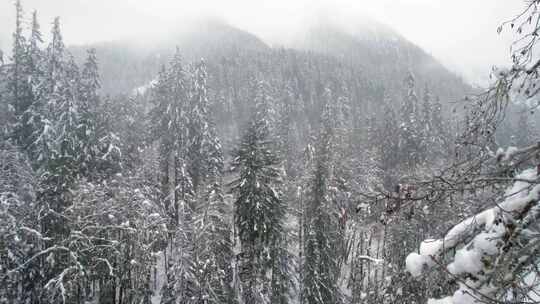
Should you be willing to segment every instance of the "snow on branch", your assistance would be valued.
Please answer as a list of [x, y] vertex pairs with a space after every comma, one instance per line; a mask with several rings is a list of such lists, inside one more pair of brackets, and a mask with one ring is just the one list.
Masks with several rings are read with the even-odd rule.
[[67, 248], [62, 246], [59, 246], [55, 245], [39, 252], [14, 269], [8, 271], [8, 274], [20, 271], [24, 269], [27, 266], [33, 261], [42, 256], [54, 251], [64, 251], [69, 252], [71, 251]]
[[[441, 264], [441, 260], [450, 254], [451, 261], [446, 265], [446, 269], [449, 274], [456, 278], [459, 283], [459, 288], [452, 296], [437, 300], [431, 300], [427, 303], [438, 304], [460, 304], [479, 303], [488, 299], [507, 296], [505, 291], [508, 285], [514, 281], [519, 272], [523, 272], [527, 267], [522, 262], [526, 260], [533, 266], [537, 259], [528, 259], [537, 246], [528, 250], [524, 250], [518, 246], [519, 241], [530, 238], [531, 233], [528, 229], [534, 219], [538, 219], [539, 213], [540, 185], [537, 181], [537, 169], [527, 169], [517, 176], [517, 180], [505, 193], [503, 202], [466, 219], [449, 230], [442, 239], [432, 239], [422, 242], [419, 249], [419, 253], [410, 253], [406, 259], [406, 269], [414, 277], [419, 277], [427, 270]], [[519, 267], [512, 267], [508, 265], [522, 265]]]

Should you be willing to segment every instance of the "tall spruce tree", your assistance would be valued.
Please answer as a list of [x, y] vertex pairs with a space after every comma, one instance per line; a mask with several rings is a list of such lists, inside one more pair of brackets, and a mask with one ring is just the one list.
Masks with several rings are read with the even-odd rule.
[[[150, 114], [152, 121], [152, 134], [154, 139], [158, 140], [159, 146], [161, 179], [162, 191], [164, 206], [171, 218], [172, 224], [177, 225], [181, 218], [180, 201], [185, 194], [186, 186], [177, 184], [177, 174], [179, 180], [184, 176], [188, 177], [184, 171], [185, 165], [188, 117], [186, 112], [188, 101], [188, 91], [187, 77], [182, 65], [181, 58], [178, 49], [172, 60], [168, 69], [163, 66], [160, 72], [154, 89], [153, 98], [154, 106]], [[179, 198], [175, 194], [180, 194]]]
[[[109, 131], [103, 128], [99, 129], [99, 119], [97, 111], [100, 106], [99, 90], [101, 86], [99, 74], [97, 58], [95, 49], [89, 49], [87, 52], [87, 58], [82, 70], [79, 93], [79, 123], [77, 127], [77, 135], [81, 146], [77, 148], [81, 151], [79, 161], [82, 171], [87, 175], [98, 168], [103, 167], [98, 165], [101, 156], [106, 155], [109, 150], [108, 144], [111, 142], [107, 141]], [[99, 146], [103, 146], [102, 150]]]
[[38, 131], [39, 124], [34, 119], [38, 117], [36, 111], [40, 111], [37, 109], [39, 97], [37, 93], [39, 92], [39, 87], [43, 78], [43, 65], [44, 55], [40, 45], [44, 42], [43, 41], [39, 23], [37, 17], [37, 13], [35, 10], [32, 14], [31, 31], [26, 50], [26, 58], [25, 62], [27, 66], [28, 76], [27, 80], [29, 95], [29, 100], [22, 110], [20, 121], [20, 128], [17, 132], [22, 147], [27, 151], [31, 151], [33, 135]]
[[421, 111], [419, 119], [419, 134], [420, 136], [419, 141], [420, 145], [418, 148], [419, 157], [421, 161], [427, 160], [429, 151], [432, 146], [434, 137], [434, 129], [432, 123], [433, 122], [432, 118], [434, 109], [433, 110], [432, 97], [429, 89], [426, 84], [423, 94], [422, 99]]
[[[279, 160], [275, 151], [275, 144], [272, 140], [270, 130], [268, 97], [265, 93], [265, 83], [258, 82], [256, 96], [253, 113], [239, 146], [234, 153], [233, 166], [239, 175], [232, 183], [232, 192], [235, 196], [235, 221], [241, 246], [240, 275], [243, 302], [247, 304], [264, 303], [278, 299], [284, 296], [285, 290], [271, 282], [282, 278], [287, 271], [281, 251], [285, 234], [283, 223], [286, 210], [286, 206], [281, 197], [281, 185], [282, 171]], [[279, 263], [272, 266], [272, 262]]]
[[26, 42], [23, 33], [23, 8], [20, 0], [15, 1], [15, 30], [12, 37], [13, 41], [12, 57], [11, 60], [13, 62], [11, 71], [10, 72], [10, 80], [8, 85], [12, 94], [12, 100], [11, 102], [15, 115], [20, 114], [22, 93], [21, 92], [24, 80], [25, 72], [23, 71], [25, 47]]
[[8, 90], [10, 93], [10, 107], [12, 122], [12, 136], [19, 145], [24, 146], [28, 144], [27, 140], [30, 130], [25, 122], [24, 115], [32, 103], [33, 99], [33, 95], [31, 83], [32, 76], [32, 61], [29, 55], [27, 41], [23, 34], [24, 16], [22, 5], [19, 0], [15, 2], [15, 30], [13, 34], [12, 64], [8, 76]]
[[207, 76], [205, 63], [202, 59], [197, 65], [193, 75], [191, 101], [190, 107], [189, 136], [190, 148], [188, 152], [190, 173], [193, 178], [193, 184], [196, 192], [193, 209], [194, 213], [193, 220], [194, 263], [196, 280], [195, 303], [234, 303], [234, 293], [231, 286], [232, 280], [232, 273], [231, 262], [233, 256], [231, 238], [231, 229], [228, 218], [230, 213], [224, 197], [222, 186], [222, 179], [224, 158], [221, 143], [218, 137], [213, 121], [210, 116], [208, 107]]
[[447, 152], [449, 139], [449, 133], [445, 125], [445, 119], [442, 114], [443, 108], [441, 101], [439, 96], [435, 96], [432, 107], [431, 120], [430, 124], [434, 133], [433, 135], [434, 137], [433, 139], [436, 146], [434, 147], [441, 149], [442, 152]]
[[340, 291], [337, 284], [340, 272], [338, 258], [341, 237], [339, 231], [339, 212], [330, 192], [330, 187], [333, 177], [333, 165], [336, 118], [336, 107], [330, 90], [326, 88], [324, 109], [322, 114], [320, 130], [311, 177], [307, 187], [308, 202], [306, 209], [304, 228], [304, 250], [305, 254], [302, 297], [307, 304], [326, 303], [341, 303]]
[[377, 138], [374, 143], [377, 147], [377, 151], [380, 157], [380, 167], [383, 175], [382, 178], [384, 187], [388, 190], [393, 189], [397, 181], [397, 177], [398, 165], [400, 161], [399, 154], [400, 133], [398, 116], [392, 106], [392, 100], [386, 95], [383, 100], [383, 117], [378, 125]]
[[215, 132], [212, 127], [209, 133], [213, 134], [214, 140], [208, 141], [205, 149], [208, 153], [207, 175], [201, 193], [198, 197], [196, 213], [194, 218], [195, 244], [194, 254], [197, 282], [197, 293], [198, 303], [235, 303], [235, 295], [232, 286], [233, 275], [231, 262], [233, 258], [231, 229], [229, 219], [230, 209], [226, 202], [222, 188], [223, 154], [221, 150], [221, 145], [215, 136]]
[[418, 98], [415, 92], [415, 79], [411, 71], [409, 72], [405, 80], [406, 93], [402, 100], [401, 108], [399, 145], [402, 159], [408, 168], [409, 169], [414, 169], [420, 161], [420, 153], [419, 149], [421, 140], [421, 130], [419, 124], [419, 111]]
[[188, 144], [189, 172], [192, 178], [193, 184], [196, 192], [204, 181], [206, 173], [205, 163], [207, 156], [203, 150], [204, 141], [208, 139], [209, 126], [208, 109], [207, 76], [206, 65], [203, 59], [196, 65], [192, 79], [192, 88], [191, 101], [189, 105], [189, 129]]
[[[65, 76], [65, 58], [64, 50], [65, 48], [60, 30], [60, 23], [59, 18], [55, 18], [52, 31], [52, 40], [47, 48], [44, 60], [43, 76], [39, 85], [35, 90], [36, 97], [30, 108], [28, 121], [33, 127], [33, 133], [31, 136], [31, 144], [30, 148], [33, 162], [42, 171], [48, 171], [49, 160], [58, 155], [58, 131], [57, 119], [62, 115], [58, 111], [62, 102], [67, 102], [64, 106], [70, 105], [73, 101], [67, 101], [68, 97], [64, 94], [70, 93], [69, 83]], [[73, 114], [68, 112], [70, 118]]]
[[171, 294], [169, 300], [176, 300], [185, 303], [192, 303], [195, 292], [195, 282], [193, 254], [193, 233], [191, 225], [192, 216], [193, 186], [187, 166], [187, 129], [189, 122], [187, 111], [189, 103], [188, 79], [182, 64], [180, 53], [178, 48], [168, 69], [162, 68], [154, 92], [153, 100], [155, 105], [151, 112], [154, 138], [159, 141], [159, 150], [161, 199], [165, 209], [170, 218], [169, 227], [170, 234], [169, 239], [170, 252], [173, 266], [163, 291]]

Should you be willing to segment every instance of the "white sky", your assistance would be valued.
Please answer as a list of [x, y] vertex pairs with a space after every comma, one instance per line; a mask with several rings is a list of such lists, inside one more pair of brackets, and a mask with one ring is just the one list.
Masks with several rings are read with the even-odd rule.
[[[37, 9], [43, 32], [48, 32], [50, 23], [55, 15], [61, 16], [63, 33], [67, 43], [77, 44], [103, 40], [113, 40], [129, 36], [142, 37], [157, 33], [166, 33], [175, 28], [181, 28], [185, 20], [194, 16], [207, 15], [221, 17], [231, 24], [255, 34], [270, 43], [276, 42], [297, 29], [308, 20], [323, 14], [334, 16], [353, 24], [366, 15], [392, 27], [408, 39], [420, 46], [440, 60], [448, 67], [472, 82], [483, 83], [492, 64], [501, 65], [508, 62], [510, 35], [502, 36], [495, 34], [499, 23], [514, 16], [524, 5], [522, 0], [188, 0], [23, 0], [23, 5], [28, 16], [33, 9]], [[0, 46], [6, 49], [9, 45], [8, 39], [13, 29], [13, 0], [0, 0], [0, 40]]]

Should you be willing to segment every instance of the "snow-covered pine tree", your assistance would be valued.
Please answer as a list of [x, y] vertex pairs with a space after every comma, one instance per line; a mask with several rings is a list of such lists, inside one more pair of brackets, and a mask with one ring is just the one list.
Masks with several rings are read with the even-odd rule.
[[380, 158], [380, 169], [381, 169], [383, 185], [389, 191], [394, 188], [397, 182], [398, 173], [399, 153], [400, 132], [399, 131], [399, 118], [392, 106], [392, 101], [389, 96], [384, 96], [383, 99], [382, 112], [382, 118], [377, 127], [377, 137], [373, 143], [373, 144], [377, 146], [377, 152]]
[[[67, 218], [71, 233], [56, 245], [70, 251], [66, 268], [56, 278], [55, 288], [64, 287], [64, 291], [60, 289], [57, 293], [60, 302], [62, 295], [66, 295], [66, 303], [82, 303], [96, 296], [100, 303], [112, 303], [116, 301], [124, 303], [140, 303], [149, 297], [149, 275], [155, 262], [155, 252], [160, 250], [166, 236], [166, 218], [156, 200], [158, 197], [154, 187], [149, 183], [144, 170], [139, 170], [126, 176], [116, 175], [103, 182], [97, 181], [88, 182], [83, 179], [72, 188], [73, 197], [71, 206], [62, 214]], [[98, 285], [92, 292], [90, 287]]]
[[421, 161], [427, 161], [432, 163], [434, 161], [441, 158], [441, 155], [445, 155], [445, 143], [447, 135], [444, 129], [444, 119], [441, 112], [442, 110], [442, 106], [438, 97], [433, 97], [427, 84], [424, 89], [422, 100], [421, 111], [419, 119], [420, 135], [421, 135], [420, 140], [419, 155]]
[[[233, 256], [229, 206], [225, 202], [222, 186], [223, 157], [219, 141], [215, 138], [214, 142], [207, 142], [208, 146], [204, 148], [209, 154], [207, 170], [208, 174], [205, 180], [201, 193], [198, 197], [197, 207], [194, 220], [195, 246], [194, 252], [197, 282], [198, 289], [196, 295], [199, 302], [216, 303], [235, 303], [235, 296], [232, 281], [233, 276], [231, 263]], [[211, 130], [211, 134], [215, 135], [215, 131]]]
[[56, 84], [51, 96], [55, 102], [54, 113], [54, 127], [56, 134], [55, 145], [49, 169], [53, 175], [63, 180], [62, 185], [67, 188], [72, 181], [79, 176], [81, 169], [79, 159], [79, 155], [83, 152], [79, 149], [83, 146], [83, 138], [79, 138], [77, 132], [77, 128], [80, 124], [80, 117], [78, 100], [79, 96], [80, 72], [78, 67], [75, 63], [73, 57], [69, 55], [69, 59], [64, 63], [63, 72], [60, 79]]
[[187, 156], [189, 160], [189, 172], [192, 178], [193, 184], [195, 191], [199, 191], [199, 186], [204, 183], [205, 176], [207, 175], [205, 163], [208, 155], [204, 155], [203, 147], [205, 138], [208, 140], [209, 124], [207, 81], [207, 76], [206, 65], [203, 59], [195, 66], [192, 78], [192, 83], [191, 88], [193, 92], [190, 95], [189, 114], [188, 149]]
[[12, 64], [8, 76], [8, 80], [7, 87], [10, 94], [10, 111], [12, 111], [12, 135], [17, 143], [24, 146], [28, 144], [27, 139], [29, 130], [24, 123], [23, 114], [31, 104], [33, 99], [32, 88], [29, 79], [31, 79], [31, 68], [27, 50], [27, 41], [23, 34], [24, 17], [22, 5], [20, 0], [15, 2], [15, 30], [13, 34]]
[[305, 258], [304, 265], [302, 297], [306, 304], [340, 303], [341, 297], [338, 285], [339, 273], [338, 251], [340, 247], [339, 218], [339, 211], [333, 200], [329, 189], [333, 177], [334, 145], [336, 110], [330, 89], [325, 89], [326, 98], [321, 120], [321, 127], [317, 142], [317, 146], [310, 180], [307, 186], [307, 199], [304, 229]]
[[[283, 256], [278, 248], [283, 248], [282, 240], [285, 236], [283, 224], [286, 210], [286, 206], [281, 197], [281, 185], [282, 171], [279, 160], [275, 151], [275, 144], [272, 140], [270, 130], [268, 97], [265, 93], [265, 83], [258, 82], [256, 89], [253, 113], [238, 148], [234, 152], [233, 167], [239, 175], [231, 184], [231, 190], [235, 197], [235, 221], [241, 246], [239, 275], [242, 285], [242, 301], [247, 304], [264, 303], [284, 297], [285, 288], [270, 284], [272, 280], [282, 279], [283, 274], [287, 272], [288, 268], [274, 269], [271, 260], [281, 264], [275, 266], [286, 267], [286, 263], [282, 263]], [[286, 284], [286, 280], [279, 283]], [[268, 290], [270, 286], [274, 290]]]
[[159, 141], [160, 180], [163, 206], [170, 218], [169, 228], [170, 232], [169, 240], [170, 252], [173, 265], [169, 278], [173, 281], [166, 283], [165, 287], [170, 288], [174, 280], [175, 290], [173, 295], [176, 299], [189, 302], [194, 294], [195, 279], [192, 255], [193, 255], [193, 233], [191, 228], [193, 192], [193, 185], [187, 167], [187, 128], [189, 121], [187, 113], [187, 107], [189, 103], [188, 80], [182, 64], [180, 53], [178, 48], [168, 69], [162, 68], [155, 86], [153, 95], [154, 107], [151, 112], [154, 138]]
[[187, 186], [191, 181], [180, 184], [176, 182], [185, 178], [190, 179], [189, 175], [184, 170], [186, 165], [187, 133], [186, 129], [188, 124], [187, 107], [189, 100], [187, 77], [183, 67], [179, 51], [178, 49], [167, 70], [164, 66], [159, 74], [154, 90], [153, 97], [154, 106], [151, 111], [153, 138], [159, 141], [159, 150], [162, 175], [161, 179], [164, 207], [170, 215], [174, 225], [178, 225], [181, 215], [180, 205], [186, 203], [184, 196], [193, 190]]
[[13, 34], [13, 45], [11, 62], [13, 62], [11, 70], [9, 74], [10, 78], [8, 85], [12, 95], [11, 105], [15, 118], [19, 112], [20, 114], [20, 99], [22, 95], [21, 92], [21, 88], [23, 85], [25, 73], [22, 70], [24, 62], [25, 45], [26, 43], [23, 33], [23, 8], [20, 0], [15, 1], [15, 30]]
[[[40, 26], [37, 15], [37, 11], [33, 10], [32, 14], [31, 29], [30, 38], [28, 42], [27, 52], [29, 57], [31, 61], [30, 64], [33, 72], [36, 72], [39, 71], [39, 68], [42, 63], [43, 57], [43, 53], [41, 49], [41, 45], [44, 41], [43, 40], [41, 31]], [[34, 73], [31, 78], [36, 78]], [[38, 80], [38, 78], [32, 80]]]
[[58, 89], [57, 86], [63, 79], [64, 74], [66, 56], [65, 51], [65, 47], [62, 36], [60, 28], [60, 18], [56, 17], [54, 20], [53, 25], [51, 32], [52, 37], [46, 51], [46, 81], [44, 89], [46, 90], [46, 93], [52, 94]]
[[81, 75], [79, 98], [78, 102], [79, 112], [79, 123], [77, 127], [77, 134], [79, 142], [82, 146], [78, 147], [81, 153], [79, 155], [79, 162], [82, 170], [86, 175], [91, 170], [97, 167], [98, 148], [100, 141], [99, 134], [97, 134], [98, 124], [97, 110], [100, 102], [98, 93], [100, 86], [99, 74], [96, 53], [95, 49], [91, 49], [87, 51], [87, 58], [82, 70]]
[[432, 124], [431, 126], [432, 121], [433, 111], [432, 97], [429, 89], [427, 85], [426, 85], [423, 93], [419, 119], [420, 137], [419, 156], [421, 161], [426, 160], [429, 152], [434, 152], [432, 144], [433, 144], [434, 132]]
[[[38, 218], [39, 210], [35, 203], [35, 198], [37, 185], [35, 173], [26, 155], [9, 142], [5, 142], [0, 145], [0, 254], [0, 303], [4, 304], [23, 303], [38, 303], [43, 285], [41, 280], [42, 264], [39, 260], [30, 261], [31, 257], [40, 251], [42, 241]], [[21, 272], [11, 272], [11, 270], [26, 262], [25, 270]]]
[[[61, 37], [59, 17], [53, 22], [52, 41], [48, 48], [46, 72], [39, 101], [42, 108], [41, 125], [34, 143], [37, 150], [37, 165], [40, 178], [40, 190], [37, 197], [38, 202], [45, 215], [41, 219], [43, 233], [48, 239], [45, 243], [45, 247], [51, 247], [55, 244], [61, 244], [70, 234], [71, 227], [68, 223], [68, 219], [63, 213], [71, 204], [72, 193], [69, 191], [79, 175], [79, 169], [76, 161], [79, 145], [76, 134], [76, 127], [78, 123], [77, 103], [79, 80], [79, 72], [73, 58], [66, 60], [65, 48]], [[68, 264], [74, 261], [65, 250], [53, 250], [46, 260], [44, 267], [44, 276], [51, 301], [55, 301], [60, 294], [58, 281], [64, 271], [74, 266]]]
[[399, 142], [400, 156], [409, 169], [414, 169], [419, 163], [421, 158], [419, 150], [421, 138], [421, 130], [419, 124], [419, 111], [418, 98], [415, 92], [415, 79], [412, 73], [410, 71], [405, 79], [406, 93], [402, 100], [400, 111], [401, 115], [400, 120], [400, 127]]
[[298, 101], [296, 98], [292, 81], [288, 81], [285, 85], [284, 94], [281, 99], [280, 105], [277, 112], [277, 121], [276, 134], [279, 150], [282, 157], [287, 178], [293, 180], [296, 176], [297, 172], [297, 160], [299, 147], [297, 146], [298, 140], [296, 116], [298, 109]]
[[292, 255], [289, 251], [289, 244], [288, 242], [290, 239], [287, 232], [285, 232], [275, 237], [270, 252], [271, 273], [270, 292], [270, 303], [286, 304], [291, 302], [291, 291], [294, 286], [294, 282], [291, 271], [291, 264], [294, 257]]
[[103, 179], [120, 170], [121, 165], [121, 145], [120, 140], [114, 127], [110, 117], [112, 113], [107, 112], [112, 110], [109, 104], [103, 104], [99, 92], [101, 88], [101, 83], [97, 56], [95, 48], [87, 50], [87, 58], [82, 69], [80, 77], [79, 93], [77, 102], [78, 108], [79, 123], [77, 127], [78, 148], [81, 152], [77, 160], [82, 174], [91, 179]]
[[449, 133], [445, 125], [445, 120], [442, 114], [443, 107], [439, 96], [435, 96], [435, 97], [432, 101], [432, 105], [431, 120], [430, 124], [432, 131], [432, 142], [434, 146], [435, 150], [443, 153], [443, 155], [448, 155], [448, 151]]
[[[273, 250], [276, 252], [271, 255], [278, 257], [272, 261], [273, 274], [271, 286], [272, 292], [271, 303], [286, 303], [291, 300], [290, 295], [291, 287], [300, 281], [298, 278], [293, 279], [289, 272], [291, 271], [295, 257], [291, 255], [290, 251], [296, 251], [303, 244], [295, 244], [291, 242], [295, 235], [301, 235], [303, 210], [302, 201], [298, 189], [303, 181], [300, 178], [303, 168], [301, 161], [301, 140], [299, 132], [299, 124], [302, 124], [298, 120], [299, 102], [294, 81], [288, 80], [284, 85], [283, 92], [279, 99], [279, 103], [276, 107], [276, 121], [275, 136], [280, 158], [283, 162], [284, 171], [283, 180], [283, 198], [287, 203], [287, 221], [292, 220], [289, 216], [296, 217], [296, 225], [294, 231], [286, 230], [286, 237], [278, 240], [278, 245]], [[301, 262], [302, 258], [299, 254], [295, 262]], [[300, 269], [296, 268], [293, 270], [297, 271]], [[282, 272], [282, 270], [287, 270], [287, 272]]]
[[31, 32], [26, 49], [26, 60], [28, 75], [27, 81], [31, 95], [30, 99], [25, 107], [20, 120], [20, 125], [21, 129], [16, 131], [17, 135], [22, 146], [26, 151], [31, 152], [33, 136], [39, 128], [39, 124], [35, 120], [38, 116], [39, 109], [37, 109], [39, 97], [37, 94], [43, 78], [44, 55], [40, 45], [44, 42], [43, 41], [39, 23], [37, 17], [37, 13], [35, 10], [32, 14]]
[[39, 167], [43, 171], [47, 170], [48, 161], [53, 158], [53, 154], [57, 152], [57, 129], [56, 120], [58, 116], [56, 112], [57, 108], [60, 103], [59, 99], [61, 88], [66, 86], [61, 85], [65, 80], [64, 46], [60, 30], [60, 23], [59, 18], [55, 18], [52, 31], [52, 40], [47, 48], [44, 60], [43, 77], [39, 85], [35, 89], [36, 97], [29, 109], [29, 124], [33, 125], [33, 133], [31, 137], [31, 158], [35, 166]]
[[39, 93], [40, 99], [35, 101], [36, 109], [41, 113], [33, 113], [39, 115], [40, 125], [35, 134], [33, 144], [36, 151], [38, 168], [44, 182], [49, 184], [54, 192], [66, 190], [69, 186], [69, 181], [75, 177], [75, 164], [74, 159], [76, 143], [75, 131], [78, 121], [75, 100], [78, 88], [78, 69], [72, 60], [69, 65], [65, 60], [64, 46], [60, 30], [59, 17], [53, 22], [52, 41], [47, 50], [47, 59], [46, 74]]
[[202, 59], [194, 70], [192, 88], [194, 92], [191, 95], [192, 101], [190, 111], [189, 158], [191, 175], [194, 176], [195, 199], [193, 208], [194, 212], [193, 220], [194, 262], [196, 280], [195, 302], [200, 303], [234, 303], [234, 291], [231, 286], [232, 280], [232, 272], [231, 263], [233, 256], [231, 238], [231, 229], [229, 221], [229, 209], [225, 201], [222, 186], [222, 178], [224, 162], [222, 147], [208, 109], [207, 76], [205, 63]]

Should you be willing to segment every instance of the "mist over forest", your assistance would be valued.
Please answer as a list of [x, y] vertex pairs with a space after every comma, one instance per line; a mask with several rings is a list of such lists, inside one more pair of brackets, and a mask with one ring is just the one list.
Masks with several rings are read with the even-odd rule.
[[[220, 17], [203, 17], [185, 10], [183, 19], [163, 10], [163, 29], [141, 21], [130, 36], [114, 36], [127, 26], [122, 22], [143, 16], [127, 10], [106, 34], [111, 16], [130, 2], [92, 3], [87, 16], [103, 16], [103, 26], [92, 31], [64, 28], [80, 15], [75, 0], [63, 7], [41, 3], [37, 7], [47, 11], [58, 9], [60, 17], [43, 21], [38, 10], [27, 9], [23, 0], [8, 5], [11, 34], [0, 28], [0, 304], [351, 304], [408, 303], [413, 304], [540, 303], [540, 115], [538, 38], [540, 0], [514, 1], [521, 11], [492, 21], [493, 14], [477, 9], [478, 22], [497, 23], [493, 31], [514, 40], [506, 61], [497, 59], [484, 72], [490, 79], [480, 85], [471, 78], [484, 63], [502, 52], [485, 53], [474, 48], [448, 56], [463, 63], [450, 67], [437, 48], [427, 50], [405, 36], [390, 23], [364, 16], [352, 23], [329, 12], [303, 21], [280, 35], [244, 29]], [[478, 39], [464, 29], [454, 41]], [[233, 7], [252, 18], [249, 7]], [[436, 25], [421, 29], [431, 38]], [[405, 11], [416, 9], [415, 3], [403, 4]], [[146, 11], [160, 12], [149, 4]], [[65, 30], [75, 40], [65, 40]], [[137, 31], [148, 26], [153, 32]]]

